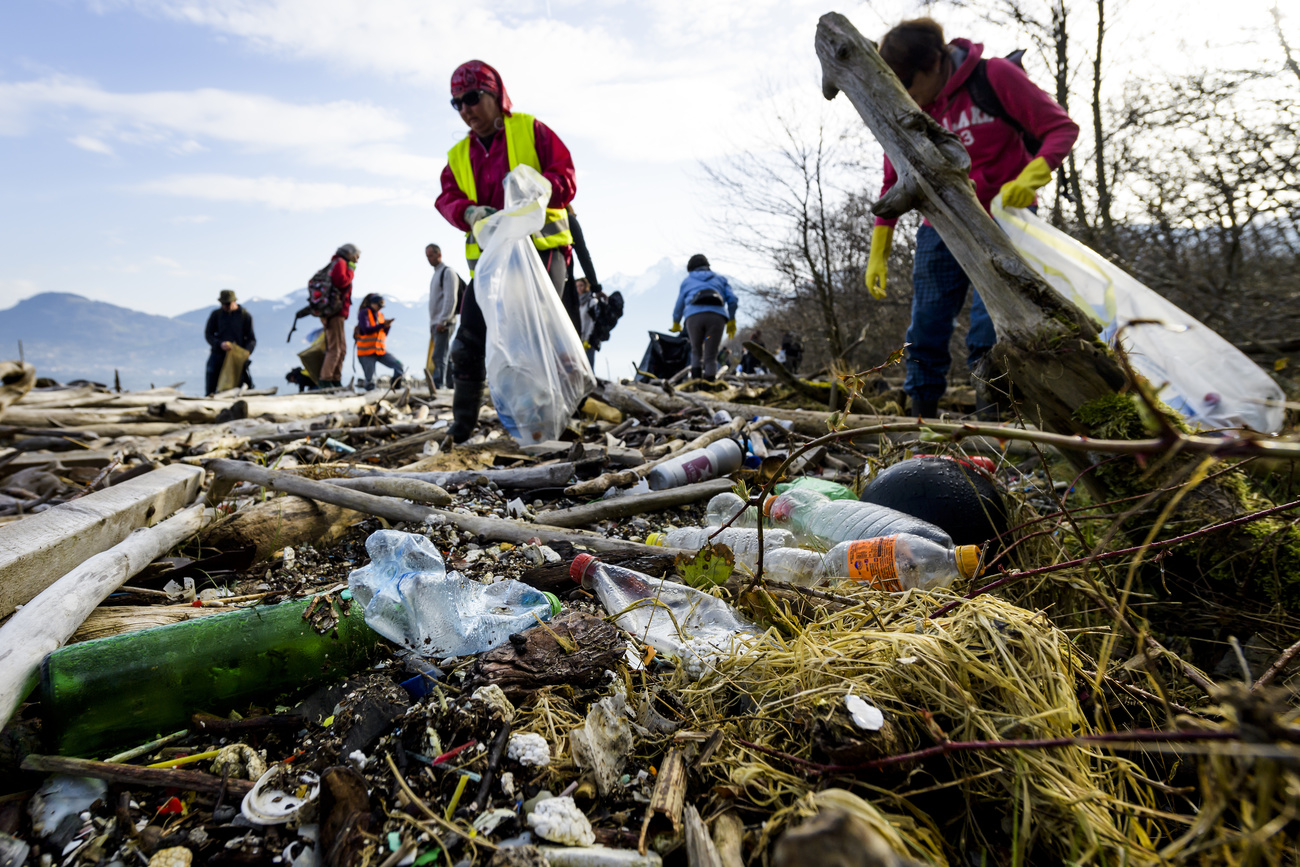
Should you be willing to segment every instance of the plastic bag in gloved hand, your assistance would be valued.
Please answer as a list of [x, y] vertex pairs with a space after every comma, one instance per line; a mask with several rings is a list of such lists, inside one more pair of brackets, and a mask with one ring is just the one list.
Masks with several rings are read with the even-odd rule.
[[551, 282], [530, 237], [542, 229], [552, 186], [542, 175], [527, 165], [514, 168], [505, 180], [505, 207], [482, 222], [476, 237], [483, 251], [475, 270], [475, 295], [486, 322], [485, 361], [493, 403], [504, 427], [521, 445], [557, 439], [580, 402], [595, 386], [595, 379], [578, 335]]
[[[1262, 432], [1279, 432], [1283, 419], [1283, 391], [1268, 375], [1228, 341], [1088, 247], [1055, 228], [1026, 209], [1004, 209], [1000, 195], [991, 202], [991, 213], [1018, 251], [1051, 286], [1100, 324], [1103, 339], [1113, 345], [1118, 334], [1134, 369], [1160, 390], [1158, 398], [1202, 428], [1230, 428], [1246, 426]], [[1124, 327], [1136, 320], [1156, 320], [1166, 327], [1150, 324]]]

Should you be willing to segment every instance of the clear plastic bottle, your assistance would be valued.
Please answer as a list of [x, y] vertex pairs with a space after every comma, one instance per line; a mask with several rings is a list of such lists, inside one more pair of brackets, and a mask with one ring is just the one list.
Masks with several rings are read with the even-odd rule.
[[690, 450], [671, 460], [657, 466], [647, 474], [646, 481], [652, 491], [664, 490], [729, 474], [740, 468], [744, 456], [740, 446], [731, 438], [724, 438], [699, 449]]
[[[706, 507], [706, 524], [713, 527], [724, 526], [739, 528], [756, 528], [758, 524], [758, 511], [756, 507], [747, 507], [744, 499], [731, 492], [723, 492], [712, 497]], [[737, 515], [736, 520], [730, 520]], [[765, 526], [771, 526], [769, 521]]]
[[652, 577], [636, 571], [603, 563], [591, 555], [578, 554], [571, 564], [570, 574], [574, 581], [596, 594], [606, 610], [625, 631], [663, 653], [681, 658], [705, 656], [711, 647], [715, 652], [726, 649], [734, 637], [757, 634], [754, 626], [724, 601], [688, 586]]
[[509, 636], [549, 619], [561, 609], [557, 598], [517, 581], [508, 580], [488, 585], [466, 578], [456, 572], [447, 573], [440, 553], [430, 540], [420, 535], [382, 529], [371, 534], [365, 544], [373, 562], [349, 574], [349, 587], [364, 610], [365, 622], [378, 634], [425, 657], [457, 656], [482, 652], [504, 644]]
[[946, 546], [914, 535], [899, 534], [882, 537], [841, 542], [825, 553], [821, 572], [824, 577], [847, 577], [877, 589], [896, 592], [908, 589], [935, 589], [946, 587], [959, 577], [971, 578], [979, 572], [980, 547], [974, 545]]
[[765, 502], [766, 515], [775, 526], [791, 530], [800, 543], [826, 551], [840, 542], [904, 533], [928, 539], [945, 547], [952, 547], [952, 541], [945, 531], [925, 521], [884, 506], [852, 500], [832, 500], [812, 490], [795, 488]]
[[[646, 538], [648, 544], [699, 551], [707, 545], [720, 544], [728, 546], [739, 562], [755, 561], [760, 548], [758, 529], [730, 527], [721, 530], [716, 526], [675, 528], [663, 533], [652, 533]], [[780, 529], [764, 529], [761, 548], [767, 552], [794, 544], [793, 534]]]
[[[764, 551], [762, 578], [766, 580], [808, 587], [815, 586], [826, 580], [823, 565], [825, 554], [807, 549], [790, 546]], [[757, 569], [756, 558], [754, 563], [743, 564], [752, 572]], [[770, 530], [765, 533], [778, 531]]]

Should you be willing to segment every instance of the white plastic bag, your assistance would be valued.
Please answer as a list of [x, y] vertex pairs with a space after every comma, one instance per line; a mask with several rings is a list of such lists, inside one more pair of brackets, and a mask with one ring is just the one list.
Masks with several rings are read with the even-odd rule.
[[[1209, 429], [1246, 427], [1275, 434], [1282, 426], [1284, 393], [1265, 372], [1221, 336], [1083, 244], [1055, 228], [1026, 209], [1004, 209], [999, 195], [991, 204], [991, 214], [1022, 256], [1051, 286], [1100, 324], [1103, 339], [1113, 345], [1118, 333], [1134, 369], [1160, 390], [1159, 398], [1195, 425]], [[1153, 320], [1163, 323], [1128, 326], [1134, 320]]]
[[542, 228], [552, 185], [533, 168], [521, 165], [512, 170], [505, 180], [505, 208], [483, 221], [477, 235], [482, 252], [475, 271], [475, 295], [486, 322], [485, 362], [494, 406], [505, 429], [522, 445], [558, 439], [580, 401], [595, 387], [595, 379], [578, 336], [529, 236]]

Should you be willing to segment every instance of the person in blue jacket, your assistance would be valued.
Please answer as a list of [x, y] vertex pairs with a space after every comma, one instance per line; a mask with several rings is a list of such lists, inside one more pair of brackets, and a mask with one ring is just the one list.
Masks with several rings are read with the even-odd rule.
[[673, 314], [672, 333], [681, 332], [683, 319], [691, 345], [690, 362], [692, 378], [713, 380], [717, 372], [717, 356], [724, 328], [729, 339], [734, 338], [736, 331], [735, 317], [738, 300], [725, 277], [713, 272], [707, 259], [703, 254], [695, 254], [687, 262], [687, 276], [681, 285]]

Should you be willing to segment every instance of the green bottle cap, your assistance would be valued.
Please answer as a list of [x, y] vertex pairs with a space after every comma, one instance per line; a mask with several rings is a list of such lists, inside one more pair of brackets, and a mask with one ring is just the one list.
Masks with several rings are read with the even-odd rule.
[[543, 595], [547, 598], [551, 606], [551, 616], [553, 617], [559, 614], [562, 607], [561, 603], [557, 596], [549, 592], [543, 591]]

